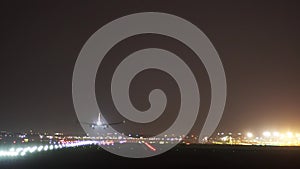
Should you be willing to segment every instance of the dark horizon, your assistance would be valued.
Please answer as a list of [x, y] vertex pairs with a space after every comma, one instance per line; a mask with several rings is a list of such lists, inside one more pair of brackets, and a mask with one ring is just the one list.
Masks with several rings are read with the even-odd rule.
[[[223, 117], [216, 132], [244, 132], [248, 131], [259, 132], [266, 130], [285, 130], [300, 131], [300, 92], [299, 88], [300, 84], [300, 22], [299, 1], [283, 2], [279, 1], [242, 3], [238, 1], [222, 2], [202, 2], [194, 1], [189, 3], [177, 1], [154, 2], [146, 1], [132, 1], [119, 3], [105, 2], [90, 3], [66, 2], [35, 2], [1, 3], [0, 9], [1, 27], [1, 48], [0, 53], [2, 60], [0, 64], [0, 74], [2, 78], [0, 91], [1, 95], [0, 114], [0, 130], [18, 132], [26, 130], [73, 133], [84, 133], [77, 121], [72, 99], [72, 80], [73, 70], [76, 60], [83, 45], [94, 32], [107, 23], [122, 16], [138, 12], [155, 11], [173, 14], [188, 20], [200, 28], [210, 40], [218, 52], [225, 70], [227, 81], [227, 101]], [[201, 126], [196, 124], [191, 132], [199, 133]], [[144, 45], [151, 42], [145, 40]], [[199, 75], [203, 68], [199, 68]], [[199, 123], [204, 119], [198, 119]]]

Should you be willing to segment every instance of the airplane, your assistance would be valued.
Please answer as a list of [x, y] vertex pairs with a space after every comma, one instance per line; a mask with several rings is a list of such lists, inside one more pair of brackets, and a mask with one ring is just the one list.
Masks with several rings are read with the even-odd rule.
[[114, 125], [123, 124], [125, 123], [125, 120], [121, 122], [109, 123], [103, 123], [101, 120], [101, 115], [99, 112], [98, 119], [95, 123], [79, 122], [82, 124], [88, 125], [93, 129], [100, 128], [105, 129], [109, 127], [110, 125]]

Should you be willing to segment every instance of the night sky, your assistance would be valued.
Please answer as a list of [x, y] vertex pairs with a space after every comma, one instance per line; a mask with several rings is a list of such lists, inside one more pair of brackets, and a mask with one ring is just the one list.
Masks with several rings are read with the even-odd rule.
[[[122, 16], [134, 13], [154, 11], [170, 13], [186, 19], [199, 27], [208, 37], [216, 48], [223, 63], [227, 79], [228, 95], [224, 114], [217, 131], [231, 132], [242, 132], [247, 131], [260, 132], [267, 129], [274, 130], [293, 130], [300, 131], [300, 40], [300, 3], [283, 1], [255, 2], [242, 3], [238, 1], [167, 1], [138, 1], [124, 2], [110, 1], [104, 2], [100, 1], [75, 3], [71, 1], [67, 2], [22, 2], [0, 3], [0, 43], [0, 75], [1, 79], [0, 88], [0, 130], [17, 131], [26, 131], [30, 129], [37, 131], [47, 131], [51, 132], [60, 131], [67, 133], [84, 133], [77, 121], [76, 114], [73, 106], [72, 95], [72, 76], [75, 63], [82, 46], [93, 33], [109, 22]], [[161, 37], [151, 36], [149, 41], [143, 37], [133, 37], [144, 44], [152, 44]], [[198, 131], [202, 124], [196, 124], [193, 131]], [[172, 43], [166, 39], [159, 42], [166, 42], [172, 49]], [[96, 90], [97, 96], [102, 94]], [[203, 68], [199, 68], [200, 75]], [[204, 119], [198, 119], [199, 123]]]

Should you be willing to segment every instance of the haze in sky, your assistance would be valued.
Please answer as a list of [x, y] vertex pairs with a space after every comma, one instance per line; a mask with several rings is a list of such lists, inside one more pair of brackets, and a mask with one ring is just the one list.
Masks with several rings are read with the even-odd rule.
[[[1, 39], [0, 54], [1, 58], [0, 67], [0, 75], [1, 79], [0, 88], [0, 130], [21, 131], [32, 129], [36, 131], [61, 131], [67, 133], [84, 133], [77, 121], [72, 100], [72, 81], [73, 69], [80, 50], [89, 37], [97, 30], [108, 22], [125, 15], [139, 12], [156, 11], [177, 15], [191, 22], [200, 28], [212, 42], [222, 60], [226, 75], [228, 91], [226, 107], [217, 131], [236, 132], [250, 130], [260, 132], [267, 129], [279, 130], [284, 129], [292, 129], [300, 132], [300, 92], [299, 88], [300, 84], [300, 22], [299, 3], [295, 1], [265, 2], [260, 1], [243, 3], [238, 1], [204, 2], [192, 1], [188, 2], [178, 1], [156, 1], [106, 2], [93, 3], [71, 3], [67, 2], [53, 3], [38, 2], [34, 3], [17, 2], [7, 3], [0, 2], [0, 18], [1, 22], [0, 33]], [[186, 58], [191, 54], [185, 46], [174, 40], [166, 37], [151, 35], [133, 37], [115, 47], [119, 49], [113, 53], [119, 56], [130, 50], [154, 45], [186, 54]], [[201, 111], [208, 110], [210, 96], [208, 78], [205, 69], [201, 63], [196, 63], [192, 66], [198, 70], [197, 76], [200, 76], [203, 104]], [[192, 131], [196, 133], [201, 130], [204, 117], [200, 115], [198, 121]], [[164, 88], [176, 91], [176, 85], [171, 86], [162, 83], [163, 77], [155, 79]], [[175, 105], [170, 105], [170, 110], [175, 109], [176, 100], [169, 100]], [[139, 87], [133, 95], [139, 97], [139, 91], [144, 89]], [[148, 107], [137, 99], [135, 103], [140, 104], [142, 108]], [[170, 124], [169, 118], [164, 118], [161, 122]], [[171, 98], [176, 98], [178, 94], [170, 92]], [[147, 85], [146, 83], [137, 79], [137, 84]], [[96, 87], [97, 96], [102, 95]], [[98, 78], [95, 85], [102, 83]], [[167, 127], [161, 124], [162, 128]]]

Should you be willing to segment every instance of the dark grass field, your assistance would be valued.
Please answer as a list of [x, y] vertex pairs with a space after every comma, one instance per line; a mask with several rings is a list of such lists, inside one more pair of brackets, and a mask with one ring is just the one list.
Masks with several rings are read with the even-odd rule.
[[74, 148], [70, 148], [33, 154], [28, 156], [7, 160], [0, 160], [0, 169], [19, 168], [24, 168], [29, 169], [38, 168], [42, 169], [47, 168], [55, 169], [66, 168], [98, 168], [100, 169], [107, 168], [176, 168], [228, 168], [264, 168], [268, 169], [279, 168], [285, 169], [290, 168], [300, 169], [300, 147], [279, 147], [257, 146], [240, 146], [218, 145], [179, 145], [171, 150], [161, 155], [149, 158], [141, 159], [132, 159], [120, 157], [109, 153], [96, 146], [89, 146]]

